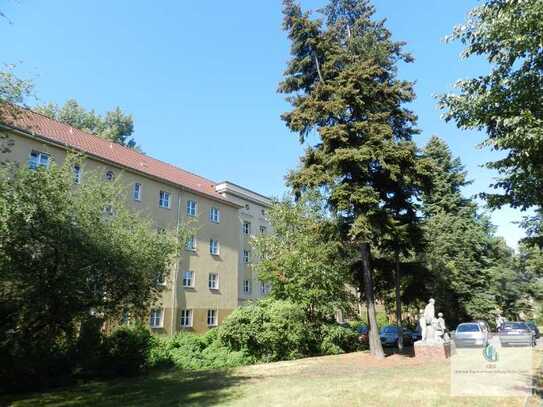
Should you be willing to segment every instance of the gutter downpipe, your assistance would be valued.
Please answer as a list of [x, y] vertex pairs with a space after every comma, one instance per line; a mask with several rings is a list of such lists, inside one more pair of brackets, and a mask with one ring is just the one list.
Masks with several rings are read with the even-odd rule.
[[176, 256], [176, 263], [173, 280], [172, 293], [172, 299], [171, 304], [172, 308], [171, 315], [171, 336], [175, 335], [175, 313], [176, 309], [177, 289], [177, 283], [179, 271], [180, 255], [181, 251], [180, 246], [179, 236], [180, 232], [180, 216], [181, 194], [181, 190], [179, 190], [178, 196], [177, 215], [176, 230], [177, 248], [179, 255]]

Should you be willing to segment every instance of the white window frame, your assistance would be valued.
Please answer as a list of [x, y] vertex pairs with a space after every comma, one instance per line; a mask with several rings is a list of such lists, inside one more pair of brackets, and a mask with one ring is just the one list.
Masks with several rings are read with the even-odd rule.
[[251, 222], [245, 221], [244, 220], [242, 227], [242, 233], [246, 235], [250, 235], [251, 231]]
[[171, 196], [170, 192], [161, 190], [159, 193], [159, 207], [161, 208], [170, 209], [171, 207]]
[[186, 213], [187, 215], [192, 217], [196, 217], [198, 213], [198, 205], [197, 201], [193, 200], [187, 200]]
[[[184, 288], [194, 288], [195, 284], [195, 275], [194, 271], [189, 271], [184, 271], [182, 277], [182, 284]], [[190, 279], [186, 278], [186, 276], [190, 276]], [[189, 283], [191, 284], [187, 284], [187, 280]]]
[[74, 182], [75, 184], [79, 184], [81, 183], [82, 169], [80, 165], [81, 164], [74, 164], [73, 166]]
[[219, 288], [219, 274], [217, 273], [209, 273], [208, 278], [208, 288], [212, 290], [218, 290]]
[[218, 326], [218, 311], [215, 309], [208, 309], [207, 314], [207, 323], [209, 327]]
[[243, 282], [243, 292], [247, 294], [250, 294], [251, 292], [251, 284], [250, 280], [246, 279]]
[[197, 250], [197, 241], [195, 235], [190, 235], [185, 244], [185, 249], [193, 252]]
[[220, 244], [218, 240], [214, 239], [210, 239], [210, 241], [209, 250], [211, 255], [218, 256], [220, 255]]
[[35, 150], [32, 150], [28, 161], [28, 168], [35, 170], [39, 168], [39, 167], [43, 167], [47, 169], [49, 168], [49, 166], [51, 158], [49, 154]]
[[157, 309], [152, 309], [151, 312], [149, 320], [149, 326], [152, 328], [163, 328], [163, 309], [161, 308], [155, 308]]
[[266, 233], [267, 229], [267, 227], [263, 225], [262, 224], [259, 228], [261, 236], [262, 235], [264, 235]]
[[182, 328], [189, 328], [193, 326], [193, 310], [191, 309], [182, 309], [180, 312], [180, 319], [179, 323]]
[[104, 178], [108, 181], [113, 181], [114, 179], [114, 172], [110, 170], [109, 170], [105, 172]]
[[250, 250], [244, 249], [243, 252], [243, 262], [246, 264], [250, 263]]
[[215, 207], [211, 207], [210, 209], [209, 218], [212, 223], [220, 223], [220, 209]]
[[261, 281], [260, 284], [260, 291], [261, 295], [264, 295], [268, 294], [268, 289], [267, 284], [263, 281]]
[[142, 198], [142, 184], [138, 182], [135, 182], [133, 185], [133, 189], [132, 194], [133, 200], [136, 201], [141, 202]]

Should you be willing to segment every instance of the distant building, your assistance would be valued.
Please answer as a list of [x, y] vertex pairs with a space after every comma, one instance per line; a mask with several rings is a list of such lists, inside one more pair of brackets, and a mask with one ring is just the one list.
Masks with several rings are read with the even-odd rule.
[[14, 161], [33, 167], [50, 165], [52, 161], [62, 165], [68, 151], [81, 152], [86, 158], [73, 168], [77, 182], [84, 183], [86, 173], [102, 173], [106, 182], [118, 179], [129, 188], [125, 203], [134, 211], [144, 213], [154, 221], [158, 230], [173, 230], [190, 219], [196, 222], [196, 232], [185, 245], [184, 255], [174, 264], [169, 275], [165, 278], [161, 300], [150, 311], [149, 326], [156, 333], [170, 334], [183, 330], [201, 332], [220, 324], [231, 311], [248, 299], [262, 297], [270, 288], [260, 282], [250, 266], [254, 260], [249, 243], [250, 236], [268, 232], [270, 228], [264, 212], [272, 204], [269, 198], [228, 181], [217, 183], [120, 145], [113, 143], [28, 110], [22, 110], [17, 115], [0, 123], [0, 132], [7, 135], [12, 144], [8, 153], [0, 155], [2, 161]]

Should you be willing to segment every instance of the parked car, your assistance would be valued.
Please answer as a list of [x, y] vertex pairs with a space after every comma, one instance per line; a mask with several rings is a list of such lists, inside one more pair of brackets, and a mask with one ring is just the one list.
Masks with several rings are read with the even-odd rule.
[[534, 334], [527, 324], [524, 322], [505, 322], [502, 326], [499, 332], [499, 336], [500, 342], [502, 346], [535, 346], [536, 343], [536, 339]]
[[457, 347], [484, 347], [488, 344], [489, 334], [487, 329], [479, 322], [471, 322], [467, 323], [462, 323], [458, 325], [455, 331], [453, 338], [454, 342]]
[[369, 335], [369, 330], [368, 326], [364, 325], [360, 325], [356, 330], [358, 334], [358, 336], [359, 342], [368, 344], [367, 343], [369, 342], [369, 338], [368, 333]]
[[394, 325], [390, 325], [382, 328], [380, 332], [380, 339], [383, 346], [397, 346], [398, 344], [400, 332], [402, 332], [403, 342], [404, 345], [412, 345], [412, 338], [410, 333], [406, 330], [401, 331], [400, 327]]
[[422, 333], [419, 329], [415, 329], [417, 330], [409, 331], [411, 338], [411, 340], [413, 343], [419, 340], [422, 340]]
[[534, 335], [536, 339], [539, 339], [540, 337], [540, 332], [537, 326], [534, 321], [527, 321], [526, 323], [527, 325]]

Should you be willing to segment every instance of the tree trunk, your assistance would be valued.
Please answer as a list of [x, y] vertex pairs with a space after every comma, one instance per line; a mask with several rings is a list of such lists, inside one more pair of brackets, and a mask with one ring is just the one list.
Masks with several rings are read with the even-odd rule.
[[401, 301], [400, 278], [400, 266], [399, 251], [400, 250], [396, 249], [395, 254], [395, 274], [394, 278], [395, 282], [396, 318], [396, 323], [400, 330], [398, 341], [398, 348], [399, 352], [403, 352], [403, 339], [402, 318]]
[[363, 276], [367, 310], [368, 316], [368, 321], [369, 333], [368, 331], [370, 354], [379, 358], [384, 358], [384, 354], [379, 335], [376, 317], [376, 312], [372, 277], [369, 262], [369, 247], [368, 243], [363, 243], [361, 248]]

